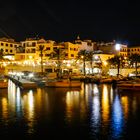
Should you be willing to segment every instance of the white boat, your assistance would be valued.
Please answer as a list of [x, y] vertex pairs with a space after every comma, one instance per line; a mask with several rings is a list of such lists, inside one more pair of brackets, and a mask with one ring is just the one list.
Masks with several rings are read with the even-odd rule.
[[81, 86], [81, 82], [80, 81], [76, 81], [62, 80], [54, 80], [52, 81], [47, 81], [45, 85], [47, 86], [45, 87], [53, 87], [66, 88], [80, 88]]

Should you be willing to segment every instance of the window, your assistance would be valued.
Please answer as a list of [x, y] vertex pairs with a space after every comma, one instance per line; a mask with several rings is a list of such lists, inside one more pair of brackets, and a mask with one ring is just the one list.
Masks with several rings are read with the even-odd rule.
[[71, 54], [71, 57], [74, 57], [74, 54]]
[[68, 54], [68, 53], [66, 53], [65, 55], [67, 58]]
[[56, 50], [57, 48], [58, 47], [54, 47], [53, 50]]
[[12, 51], [14, 50], [10, 50], [10, 53], [14, 52]]
[[5, 44], [1, 43], [1, 47], [2, 46]]
[[10, 47], [13, 47], [13, 44], [10, 44]]
[[8, 44], [5, 45], [8, 46]]
[[33, 42], [32, 45], [34, 48], [36, 46], [36, 42]]
[[35, 49], [32, 49], [32, 53], [35, 53]]
[[50, 47], [47, 47], [46, 50], [50, 50]]
[[17, 45], [14, 45], [14, 47], [17, 47]]
[[8, 52], [8, 49], [6, 49], [5, 52]]

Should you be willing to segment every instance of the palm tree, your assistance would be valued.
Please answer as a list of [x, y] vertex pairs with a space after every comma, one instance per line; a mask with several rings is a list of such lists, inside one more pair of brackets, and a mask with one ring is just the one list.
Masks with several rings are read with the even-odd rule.
[[92, 51], [88, 51], [87, 54], [87, 60], [90, 61], [91, 68], [92, 70], [92, 74], [93, 72], [93, 66], [92, 68], [93, 64], [93, 58], [94, 52]]
[[109, 59], [108, 58], [108, 63], [111, 65], [117, 66], [117, 76], [119, 76], [120, 72], [120, 66], [121, 66], [123, 61], [123, 57], [118, 55], [117, 55], [113, 57]]
[[41, 72], [43, 76], [43, 57], [44, 45], [40, 45], [39, 48], [41, 60]]
[[130, 64], [134, 64], [135, 62], [136, 75], [137, 77], [137, 72], [138, 64], [140, 61], [140, 55], [138, 54], [131, 54], [133, 55], [129, 56], [128, 60], [130, 61]]
[[77, 59], [82, 60], [83, 60], [83, 64], [84, 76], [86, 75], [85, 64], [85, 62], [89, 60], [89, 54], [87, 50], [80, 50], [78, 54], [78, 55]]
[[62, 65], [61, 60], [63, 60], [65, 57], [65, 53], [63, 49], [61, 48], [58, 48], [54, 49], [54, 50], [50, 55], [50, 59], [58, 60], [57, 61], [57, 78], [60, 79], [61, 77], [61, 63]]

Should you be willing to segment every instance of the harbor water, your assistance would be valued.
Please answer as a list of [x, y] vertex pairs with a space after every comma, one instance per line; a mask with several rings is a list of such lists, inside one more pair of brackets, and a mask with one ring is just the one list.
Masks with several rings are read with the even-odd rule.
[[140, 118], [140, 93], [132, 91], [120, 91], [116, 88], [112, 88], [112, 86], [108, 84], [99, 84], [101, 85], [93, 84], [82, 84], [81, 89], [57, 88], [41, 88], [25, 90], [22, 90], [9, 80], [8, 89], [0, 89], [0, 139], [8, 138], [13, 140], [16, 139], [20, 140], [23, 139], [67, 139], [79, 139], [79, 140], [83, 139], [87, 140], [91, 139], [96, 140], [103, 140], [110, 139], [108, 140], [127, 139], [138, 139], [139, 134]]

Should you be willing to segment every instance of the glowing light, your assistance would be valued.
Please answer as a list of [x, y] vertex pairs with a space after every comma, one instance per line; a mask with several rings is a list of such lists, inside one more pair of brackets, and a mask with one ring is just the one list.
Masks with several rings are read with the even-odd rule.
[[69, 67], [72, 65], [68, 64], [66, 65]]
[[97, 60], [99, 57], [96, 55], [93, 57]]
[[32, 73], [30, 73], [29, 76], [31, 78], [35, 75]]
[[32, 59], [34, 57], [30, 56], [29, 55], [29, 59]]
[[107, 66], [108, 63], [105, 61], [103, 61], [103, 65], [106, 66]]
[[121, 45], [120, 44], [116, 44], [115, 47], [116, 50], [119, 51], [120, 51]]

